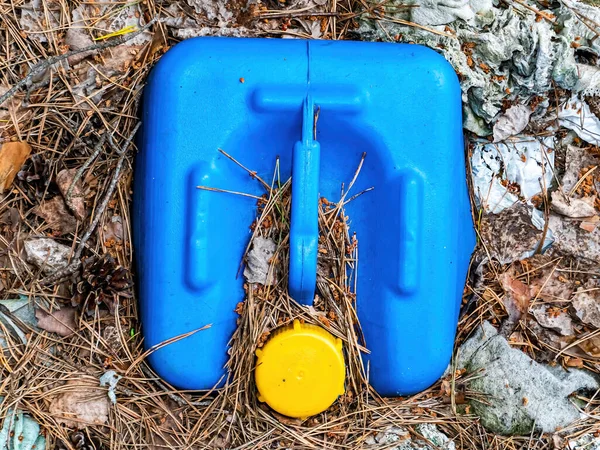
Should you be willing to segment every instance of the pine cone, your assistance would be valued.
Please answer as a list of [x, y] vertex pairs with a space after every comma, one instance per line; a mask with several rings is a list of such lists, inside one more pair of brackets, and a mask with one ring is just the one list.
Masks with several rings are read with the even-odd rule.
[[[39, 198], [43, 197], [46, 192], [53, 193], [57, 192], [56, 186], [51, 186], [49, 174], [49, 169], [48, 165], [42, 156], [38, 154], [33, 154], [25, 163], [22, 170], [17, 173], [17, 178], [20, 182], [21, 186], [26, 190], [28, 186], [35, 187], [35, 196]], [[46, 189], [48, 185], [51, 189]]]
[[95, 301], [98, 305], [102, 304], [106, 305], [111, 313], [113, 313], [119, 297], [131, 298], [132, 294], [131, 290], [132, 284], [131, 278], [128, 270], [123, 267], [118, 265], [112, 256], [106, 255], [101, 258], [89, 258], [83, 261], [83, 280], [77, 284], [77, 293], [74, 299], [74, 303], [81, 304], [84, 309], [87, 309], [89, 300]]

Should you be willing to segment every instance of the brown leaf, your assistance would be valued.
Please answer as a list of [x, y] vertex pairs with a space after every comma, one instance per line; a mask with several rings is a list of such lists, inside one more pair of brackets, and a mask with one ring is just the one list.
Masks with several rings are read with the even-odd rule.
[[66, 205], [60, 196], [56, 196], [49, 201], [45, 201], [33, 212], [37, 215], [43, 218], [54, 232], [58, 236], [74, 232], [77, 226], [76, 220], [67, 209]]
[[512, 315], [520, 317], [523, 314], [528, 310], [529, 302], [531, 298], [531, 292], [529, 286], [514, 277], [510, 273], [506, 272], [500, 276], [500, 281], [506, 293], [505, 300], [505, 306], [510, 317]]
[[591, 217], [584, 220], [580, 223], [580, 228], [590, 233], [593, 232], [600, 221], [600, 217], [596, 215], [596, 216]]
[[532, 263], [529, 267], [533, 268], [538, 267], [542, 267], [529, 275], [530, 286], [532, 297], [552, 303], [561, 302], [567, 302], [572, 296], [574, 289], [573, 281], [565, 278], [557, 268], [556, 263], [551, 263], [552, 259], [543, 255], [539, 255], [528, 260]]
[[[16, 93], [0, 105], [0, 136], [10, 137], [10, 136], [15, 134], [14, 129], [17, 123], [21, 129], [25, 128], [29, 122], [33, 114], [32, 109], [23, 106], [23, 101], [24, 94], [20, 93]], [[11, 86], [0, 83], [0, 96], [5, 94], [10, 90]]]
[[103, 240], [106, 244], [106, 242], [112, 242], [118, 244], [123, 242], [125, 237], [122, 220], [121, 216], [117, 215], [113, 215], [111, 218], [107, 219], [106, 223], [103, 228], [104, 233], [103, 236]]
[[552, 439], [553, 445], [554, 450], [557, 450], [565, 448], [565, 443], [566, 439], [561, 436], [557, 433], [552, 435]]
[[568, 193], [580, 182], [582, 169], [599, 164], [597, 156], [583, 148], [575, 147], [577, 146], [567, 145], [566, 157], [565, 172], [560, 183], [564, 192]]
[[71, 192], [70, 201], [67, 198], [68, 192], [73, 182], [77, 169], [65, 169], [57, 174], [56, 181], [61, 192], [67, 204], [78, 220], [82, 221], [85, 219], [86, 213], [84, 198], [84, 192], [83, 185], [81, 181], [81, 178], [77, 180]]
[[59, 335], [64, 337], [72, 335], [77, 330], [76, 321], [76, 309], [69, 307], [65, 307], [51, 313], [48, 313], [42, 309], [36, 309], [35, 316], [38, 321], [37, 326], [43, 330], [56, 333]]
[[569, 336], [574, 334], [572, 321], [570, 315], [563, 311], [545, 304], [532, 308], [532, 313], [536, 320], [542, 327], [550, 329], [559, 333], [564, 336]]
[[590, 232], [577, 226], [572, 222], [554, 214], [550, 214], [549, 219], [549, 229], [551, 230], [555, 240], [552, 247], [555, 252], [561, 254], [590, 260], [600, 264], [600, 230], [597, 226]]
[[106, 390], [100, 387], [98, 381], [82, 376], [74, 380], [68, 381], [64, 387], [64, 391], [52, 399], [50, 404], [49, 411], [52, 416], [57, 422], [73, 428], [83, 428], [88, 425], [95, 424], [107, 424], [110, 406]]
[[514, 268], [509, 271], [502, 274], [499, 278], [501, 285], [505, 292], [503, 299], [503, 303], [508, 315], [508, 317], [501, 327], [501, 332], [505, 337], [510, 335], [521, 318], [528, 310], [531, 294], [530, 287], [514, 277]]
[[24, 248], [28, 262], [33, 264], [44, 271], [47, 274], [52, 274], [68, 265], [68, 260], [72, 252], [72, 249], [49, 238], [35, 238], [24, 241]]
[[589, 338], [578, 344], [579, 348], [585, 352], [589, 356], [597, 358], [600, 357], [600, 337], [599, 335]]
[[137, 55], [143, 47], [142, 45], [122, 45], [107, 50], [103, 52], [102, 57], [105, 63], [104, 66], [105, 70], [120, 72], [127, 70], [131, 66]]
[[565, 364], [567, 367], [582, 368], [583, 368], [584, 364], [583, 360], [579, 358], [566, 356], [564, 359]]
[[0, 150], [0, 193], [11, 186], [16, 175], [31, 152], [31, 146], [24, 142], [8, 142], [3, 144]]

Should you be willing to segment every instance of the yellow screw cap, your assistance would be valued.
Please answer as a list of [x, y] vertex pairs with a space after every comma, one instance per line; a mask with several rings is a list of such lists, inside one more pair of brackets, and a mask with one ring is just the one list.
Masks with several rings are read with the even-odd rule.
[[306, 418], [326, 410], [344, 391], [345, 365], [341, 341], [319, 326], [301, 323], [295, 319], [293, 326], [284, 327], [274, 332], [262, 349], [256, 350], [257, 360], [255, 379], [259, 394], [259, 400], [266, 403], [274, 410], [289, 417]]

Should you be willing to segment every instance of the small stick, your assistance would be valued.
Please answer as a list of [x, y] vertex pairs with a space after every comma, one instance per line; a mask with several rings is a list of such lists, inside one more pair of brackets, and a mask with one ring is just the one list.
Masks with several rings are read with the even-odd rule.
[[264, 198], [250, 194], [234, 191], [211, 187], [205, 186], [199, 186], [201, 185], [195, 187], [198, 189], [205, 190], [214, 192], [218, 192], [238, 195], [246, 197], [248, 197], [267, 202]]
[[327, 223], [328, 228], [329, 226], [329, 231], [327, 235], [328, 239], [334, 224], [336, 218], [344, 204], [346, 197], [352, 188], [357, 178], [360, 173], [365, 159], [367, 154], [366, 152], [363, 152], [359, 164], [349, 185], [347, 190], [345, 190], [336, 206], [333, 211], [334, 211], [333, 218], [331, 224]]
[[402, 25], [411, 26], [417, 28], [442, 36], [450, 38], [455, 38], [455, 36], [451, 34], [436, 30], [435, 29], [412, 22], [401, 19], [397, 19], [386, 16], [380, 18], [380, 17], [375, 16], [374, 19], [384, 21], [390, 22]]
[[573, 195], [587, 177], [595, 171], [598, 167], [599, 166], [594, 166], [594, 167], [588, 170], [577, 182], [570, 191], [568, 195], [568, 197], [572, 197]]
[[549, 226], [549, 201], [547, 189], [545, 179], [545, 166], [542, 162], [542, 177], [540, 181], [541, 186], [544, 199], [544, 226], [540, 241], [534, 253], [536, 255], [541, 253], [543, 249], [545, 241]]
[[374, 190], [374, 186], [367, 188], [364, 190], [354, 195], [349, 199], [344, 202], [343, 205], [344, 206], [346, 205], [355, 199], [367, 192]]
[[556, 19], [550, 15], [535, 8], [527, 4], [521, 0], [512, 0], [527, 9], [542, 17], [552, 23], [554, 23]]
[[334, 12], [310, 12], [302, 13], [276, 12], [272, 13], [266, 12], [268, 13], [260, 13], [254, 16], [255, 17], [261, 19], [287, 18], [314, 17], [339, 17], [341, 14]]
[[268, 191], [272, 188], [259, 176], [258, 176], [256, 172], [251, 170], [247, 168], [238, 161], [233, 157], [220, 148], [217, 150], [221, 153], [240, 167], [248, 172], [252, 178], [256, 178]]
[[[58, 271], [54, 274], [40, 281], [40, 286], [48, 286], [72, 274], [80, 267], [81, 263], [80, 258], [87, 241], [89, 239], [96, 228], [117, 186], [121, 170], [123, 165], [127, 150], [142, 122], [138, 122], [131, 133], [128, 137], [124, 145], [118, 152], [120, 156], [106, 193], [95, 214], [94, 219], [81, 239], [76, 250], [73, 258], [73, 262], [66, 267]], [[109, 142], [113, 145], [112, 141], [109, 137]]]
[[113, 40], [88, 46], [81, 49], [72, 50], [60, 55], [56, 55], [48, 58], [32, 66], [29, 73], [4, 94], [0, 96], [0, 105], [13, 96], [21, 88], [31, 81], [33, 77], [43, 72], [47, 69], [55, 64], [78, 54], [94, 51], [102, 50], [115, 47], [126, 42], [145, 31], [149, 28], [157, 21], [158, 17], [155, 17], [142, 27], [136, 31], [126, 35], [121, 36]]
[[78, 170], [75, 175], [72, 182], [67, 191], [66, 197], [65, 199], [68, 206], [72, 209], [71, 200], [72, 193], [76, 184], [78, 180], [82, 177], [83, 173], [87, 168], [100, 153], [108, 135], [108, 133], [103, 133], [98, 142], [94, 148], [94, 152], [93, 153]]
[[[116, 188], [122, 168], [126, 154], [126, 152], [142, 122], [138, 122], [129, 136], [121, 149], [116, 152], [121, 155], [120, 156], [108, 189], [106, 194], [97, 210], [96, 214], [92, 223], [84, 235], [81, 239], [75, 255], [75, 259], [79, 259], [87, 241], [88, 240], [98, 224]], [[112, 143], [112, 139], [110, 136], [108, 141]]]
[[38, 89], [48, 86], [50, 83], [50, 78], [49, 78], [36, 83], [32, 84], [28, 89], [23, 101], [23, 106], [28, 106], [30, 102], [30, 98], [33, 92]]
[[313, 135], [313, 139], [316, 140], [317, 138], [317, 125], [320, 113], [320, 107], [319, 105], [314, 113]]
[[367, 153], [363, 151], [357, 170], [356, 170], [352, 179], [344, 195], [344, 197], [347, 195], [352, 188], [358, 177], [360, 173], [366, 157]]

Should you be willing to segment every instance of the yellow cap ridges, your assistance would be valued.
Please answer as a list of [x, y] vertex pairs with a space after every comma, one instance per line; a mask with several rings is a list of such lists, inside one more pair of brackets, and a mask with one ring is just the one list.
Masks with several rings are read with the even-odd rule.
[[341, 341], [319, 326], [301, 323], [296, 319], [292, 326], [283, 327], [274, 332], [262, 349], [256, 350], [257, 360], [255, 379], [259, 394], [258, 398], [276, 411], [289, 417], [304, 418], [317, 414], [327, 409], [344, 391], [345, 365]]

